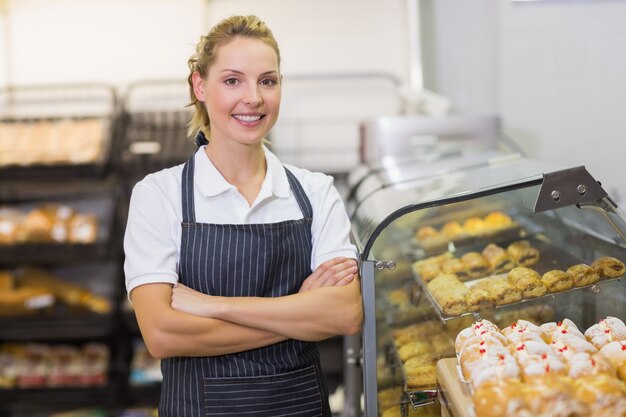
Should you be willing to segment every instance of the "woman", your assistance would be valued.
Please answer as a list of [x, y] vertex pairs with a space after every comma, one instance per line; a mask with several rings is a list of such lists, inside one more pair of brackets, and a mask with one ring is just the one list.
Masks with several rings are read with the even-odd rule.
[[196, 136], [200, 147], [187, 163], [146, 176], [133, 188], [124, 243], [126, 284], [144, 340], [153, 357], [162, 358], [163, 382], [159, 416], [329, 416], [328, 395], [321, 372], [316, 342], [335, 335], [354, 334], [361, 329], [362, 309], [354, 246], [349, 242], [349, 224], [343, 204], [329, 176], [283, 165], [263, 144], [264, 138], [277, 120], [281, 96], [280, 52], [270, 30], [255, 16], [236, 16], [223, 20], [201, 39], [190, 61], [189, 87], [195, 111], [189, 133]]

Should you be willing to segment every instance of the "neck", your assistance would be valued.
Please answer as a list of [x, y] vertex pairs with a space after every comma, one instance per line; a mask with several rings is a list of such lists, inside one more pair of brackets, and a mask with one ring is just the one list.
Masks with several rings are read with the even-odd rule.
[[233, 146], [222, 144], [218, 141], [210, 141], [204, 150], [215, 167], [228, 182], [238, 188], [241, 194], [252, 204], [262, 185], [267, 170], [265, 156], [261, 143], [247, 146], [239, 144]]

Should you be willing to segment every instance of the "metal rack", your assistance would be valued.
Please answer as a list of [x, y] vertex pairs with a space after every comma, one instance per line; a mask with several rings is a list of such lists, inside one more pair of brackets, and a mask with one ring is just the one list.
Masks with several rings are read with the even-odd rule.
[[[0, 89], [0, 122], [4, 127], [0, 141], [13, 150], [18, 149], [24, 157], [21, 161], [18, 154], [16, 159], [0, 164], [0, 170], [4, 178], [28, 178], [65, 177], [78, 175], [101, 176], [105, 174], [114, 147], [118, 106], [117, 94], [114, 88], [105, 84], [55, 84], [45, 85], [11, 86]], [[58, 128], [61, 123], [83, 123], [90, 120], [97, 122], [101, 137], [96, 139], [98, 148], [95, 155], [87, 160], [79, 159], [77, 163], [70, 159], [49, 163], [28, 157], [27, 153], [36, 151], [40, 149], [22, 149], [20, 141], [23, 137], [7, 137], [14, 132], [8, 128], [22, 124], [26, 126], [33, 126], [37, 123], [44, 123], [52, 129], [47, 131], [55, 137], [37, 137], [37, 146], [41, 147], [48, 141], [52, 151], [63, 143], [65, 131]], [[87, 139], [84, 135], [79, 140]]]

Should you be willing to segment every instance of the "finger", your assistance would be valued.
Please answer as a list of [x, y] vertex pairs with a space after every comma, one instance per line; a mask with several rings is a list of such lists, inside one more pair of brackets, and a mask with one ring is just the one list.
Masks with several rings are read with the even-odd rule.
[[349, 275], [348, 275], [343, 278], [336, 283], [335, 286], [344, 286], [352, 282], [355, 278], [355, 274], [351, 274]]

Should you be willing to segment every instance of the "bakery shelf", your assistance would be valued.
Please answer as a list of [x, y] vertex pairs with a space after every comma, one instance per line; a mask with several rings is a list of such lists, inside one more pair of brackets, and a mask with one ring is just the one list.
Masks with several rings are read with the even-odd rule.
[[[5, 141], [4, 157], [0, 164], [0, 176], [11, 179], [42, 178], [53, 176], [57, 178], [76, 178], [76, 175], [95, 177], [101, 177], [106, 174], [115, 140], [118, 106], [116, 91], [113, 87], [105, 84], [57, 84], [49, 85], [11, 86], [0, 89], [0, 134], [7, 137], [16, 136], [14, 141]], [[65, 143], [72, 143], [72, 148], [63, 149]], [[38, 156], [37, 150], [47, 149]]]
[[116, 327], [114, 314], [102, 315], [78, 309], [71, 309], [64, 306], [54, 306], [52, 312], [41, 312], [35, 315], [27, 317], [0, 317], [0, 339], [4, 340], [19, 341], [48, 340], [63, 340], [78, 339], [82, 340], [97, 339], [109, 337]]
[[[530, 242], [532, 247], [537, 248], [540, 252], [541, 256], [538, 263], [529, 267], [541, 274], [553, 269], [567, 270], [568, 267], [585, 262], [583, 260], [559, 248], [548, 242], [545, 235], [525, 236]], [[620, 281], [622, 277], [615, 278], [602, 278], [593, 284], [575, 287], [564, 291], [549, 293], [535, 298], [525, 298], [516, 302], [489, 307], [483, 310], [513, 309], [520, 307], [528, 303], [543, 302], [570, 294], [587, 290], [596, 295], [602, 290], [602, 286], [613, 281]], [[413, 276], [428, 301], [432, 304], [437, 317], [443, 322], [462, 317], [472, 316], [478, 321], [481, 317], [481, 311], [467, 312], [456, 315], [447, 315], [443, 309], [427, 289], [427, 285], [417, 272], [413, 270]], [[477, 282], [497, 277], [506, 277], [507, 273], [501, 273], [464, 282], [466, 286], [470, 287]], [[484, 246], [484, 242], [478, 246], [465, 247], [463, 252], [476, 251], [480, 252]], [[504, 247], [512, 241], [506, 240], [503, 245]]]
[[12, 410], [22, 412], [35, 412], [59, 410], [67, 409], [69, 407], [76, 408], [102, 406], [103, 407], [111, 407], [115, 404], [119, 389], [116, 383], [111, 383], [105, 386], [99, 387], [53, 388], [6, 389], [0, 389], [0, 412], [4, 409]]
[[8, 264], [15, 265], [27, 263], [45, 264], [53, 264], [73, 262], [80, 260], [81, 262], [107, 258], [113, 255], [113, 251], [115, 250], [109, 242], [97, 242], [92, 244], [71, 244], [39, 243], [12, 245], [0, 245], [0, 264]]

